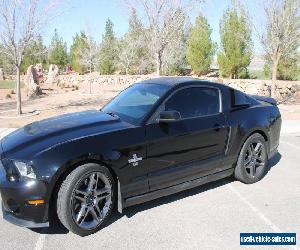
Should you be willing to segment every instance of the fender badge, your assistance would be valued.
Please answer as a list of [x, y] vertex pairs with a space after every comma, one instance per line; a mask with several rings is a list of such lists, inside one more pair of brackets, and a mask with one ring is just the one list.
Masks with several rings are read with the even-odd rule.
[[132, 163], [133, 166], [137, 166], [139, 161], [140, 161], [144, 158], [140, 157], [138, 157], [137, 154], [133, 154], [132, 158], [128, 160], [128, 163]]

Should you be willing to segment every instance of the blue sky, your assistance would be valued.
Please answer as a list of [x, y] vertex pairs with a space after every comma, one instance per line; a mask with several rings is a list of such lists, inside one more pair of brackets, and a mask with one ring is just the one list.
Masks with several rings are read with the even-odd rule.
[[[49, 44], [55, 28], [57, 29], [60, 36], [66, 41], [68, 46], [72, 45], [72, 40], [74, 35], [81, 30], [87, 30], [95, 38], [97, 42], [100, 42], [105, 26], [105, 21], [109, 18], [113, 21], [115, 33], [119, 37], [123, 35], [127, 30], [128, 26], [128, 14], [122, 0], [71, 0], [67, 1], [64, 1], [62, 7], [63, 13], [54, 20], [43, 33], [45, 44]], [[194, 10], [190, 15], [191, 22], [193, 23], [196, 16], [201, 12], [208, 18], [208, 21], [213, 30], [212, 35], [213, 40], [219, 43], [219, 21], [223, 14], [223, 12], [230, 4], [232, 0], [206, 0], [206, 3], [201, 5], [198, 9]], [[251, 18], [258, 24], [262, 22], [262, 17], [263, 15], [261, 1], [259, 0], [251, 0], [249, 1], [245, 1]], [[256, 53], [259, 54], [261, 50], [259, 44], [255, 35], [253, 33], [253, 39]]]

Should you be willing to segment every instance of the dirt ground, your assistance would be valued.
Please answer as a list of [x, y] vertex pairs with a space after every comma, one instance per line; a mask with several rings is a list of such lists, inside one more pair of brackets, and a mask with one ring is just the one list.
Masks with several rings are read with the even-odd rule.
[[[12, 90], [8, 89], [0, 89], [0, 127], [20, 127], [32, 122], [55, 116], [62, 114], [93, 109], [99, 109], [120, 91], [127, 86], [103, 86], [101, 93], [93, 94], [83, 94], [81, 90], [77, 90], [73, 88], [49, 90], [43, 90], [44, 94], [40, 98], [29, 100], [26, 95], [26, 90], [22, 88], [22, 96], [23, 112], [25, 114], [20, 117], [17, 116], [15, 111], [16, 107], [16, 95], [12, 94]], [[280, 104], [279, 107], [281, 111], [283, 119], [288, 120], [300, 120], [300, 103], [296, 103], [292, 104]], [[30, 115], [34, 111], [38, 111], [39, 115]], [[10, 94], [11, 98], [7, 99], [6, 94]], [[13, 117], [15, 118], [8, 118]]]
[[[11, 92], [10, 90], [0, 89], [0, 127], [20, 127], [35, 121], [67, 113], [75, 112], [93, 109], [99, 109], [125, 87], [119, 86], [114, 88], [108, 87], [103, 89], [101, 93], [93, 94], [84, 94], [79, 90], [74, 89], [54, 90], [51, 91], [47, 90], [43, 90], [44, 94], [40, 97], [35, 99], [28, 99], [26, 96], [26, 90], [22, 89], [22, 106], [23, 116], [18, 117], [15, 110], [16, 106], [15, 94], [10, 94], [12, 98], [9, 99], [5, 98], [6, 94]], [[30, 115], [34, 111], [38, 111], [39, 115]]]

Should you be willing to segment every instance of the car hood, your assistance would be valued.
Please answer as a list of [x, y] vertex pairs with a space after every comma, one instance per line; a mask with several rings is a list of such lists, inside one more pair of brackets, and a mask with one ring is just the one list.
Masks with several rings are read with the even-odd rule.
[[80, 112], [58, 116], [32, 123], [21, 128], [8, 135], [1, 140], [2, 144], [2, 148], [4, 155], [11, 151], [19, 151], [31, 146], [39, 144], [40, 151], [50, 146], [70, 140], [94, 134], [98, 134], [107, 131], [118, 128], [118, 122], [120, 127], [124, 127], [124, 123], [118, 117], [114, 117], [108, 114], [95, 110], [90, 111]]

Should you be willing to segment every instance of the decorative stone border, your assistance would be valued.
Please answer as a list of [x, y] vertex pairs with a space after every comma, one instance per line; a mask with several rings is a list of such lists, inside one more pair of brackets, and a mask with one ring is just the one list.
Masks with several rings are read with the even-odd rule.
[[[101, 75], [95, 72], [90, 74], [80, 75], [75, 73], [66, 75], [58, 75], [59, 82], [59, 86], [69, 87], [76, 86], [85, 89], [89, 89], [91, 83], [93, 86], [93, 93], [101, 93], [103, 86], [111, 86], [114, 88], [118, 87], [125, 88], [136, 82], [153, 78], [157, 77], [154, 75]], [[197, 78], [204, 80], [213, 81], [225, 84], [238, 89], [247, 93], [257, 95], [270, 96], [272, 80], [244, 79], [229, 79], [213, 77], [206, 77], [204, 76], [200, 77], [194, 76], [192, 77]], [[294, 95], [298, 91], [300, 90], [300, 81], [282, 81], [278, 80], [277, 82], [276, 99], [281, 100]]]

